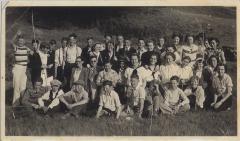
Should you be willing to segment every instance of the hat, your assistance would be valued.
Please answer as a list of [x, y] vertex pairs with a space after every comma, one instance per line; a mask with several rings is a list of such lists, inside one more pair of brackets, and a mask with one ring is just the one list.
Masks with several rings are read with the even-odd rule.
[[73, 83], [75, 85], [84, 85], [85, 84], [83, 80], [79, 80]]
[[61, 86], [62, 84], [59, 80], [55, 79], [50, 82], [51, 86]]

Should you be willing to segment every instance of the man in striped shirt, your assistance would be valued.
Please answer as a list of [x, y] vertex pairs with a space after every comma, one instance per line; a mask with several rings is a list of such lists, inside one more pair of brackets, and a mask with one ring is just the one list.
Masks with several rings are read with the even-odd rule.
[[[33, 53], [29, 48], [25, 46], [25, 41], [23, 36], [19, 30], [16, 35], [14, 37], [12, 41], [12, 45], [14, 48], [14, 53], [15, 63], [14, 63], [12, 72], [13, 74], [13, 87], [14, 91], [12, 104], [14, 105], [19, 102], [20, 94], [20, 93], [26, 89], [27, 77], [26, 73], [28, 61], [28, 56]], [[15, 43], [16, 40], [16, 45]]]

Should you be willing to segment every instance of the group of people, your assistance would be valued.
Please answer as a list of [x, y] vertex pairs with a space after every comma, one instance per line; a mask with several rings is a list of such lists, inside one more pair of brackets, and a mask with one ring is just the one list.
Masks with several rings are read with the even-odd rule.
[[[173, 33], [171, 40], [167, 42], [165, 36], [160, 36], [156, 41], [150, 40], [146, 41], [139, 37], [137, 45], [133, 45], [130, 39], [126, 38], [122, 35], [118, 35], [116, 43], [113, 39], [111, 35], [105, 35], [104, 43], [95, 42], [93, 37], [87, 38], [87, 46], [83, 48], [78, 46], [76, 33], [71, 34], [67, 37], [63, 37], [61, 41], [61, 46], [57, 46], [57, 41], [51, 39], [49, 43], [36, 40], [32, 40], [32, 50], [25, 45], [25, 40], [20, 31], [13, 37], [12, 44], [14, 48], [15, 61], [13, 69], [13, 85], [14, 91], [13, 102], [13, 106], [22, 105], [33, 109], [44, 114], [53, 116], [57, 112], [64, 112], [62, 118], [65, 119], [70, 116], [79, 117], [79, 115], [95, 110], [95, 115], [98, 119], [101, 115], [114, 116], [118, 119], [121, 116], [131, 116], [135, 115], [140, 118], [154, 116], [161, 114], [175, 114], [189, 111], [190, 109], [195, 110], [212, 110], [217, 111], [230, 110], [232, 105], [232, 88], [233, 86], [231, 78], [226, 72], [226, 61], [224, 53], [217, 38], [207, 38], [203, 32], [195, 36], [188, 33], [183, 41], [181, 34]], [[27, 79], [26, 71], [29, 67], [31, 75], [32, 88], [26, 87]]]

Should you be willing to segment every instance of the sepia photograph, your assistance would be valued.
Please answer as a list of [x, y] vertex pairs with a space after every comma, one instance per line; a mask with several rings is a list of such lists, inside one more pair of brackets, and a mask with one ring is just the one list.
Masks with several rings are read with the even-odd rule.
[[5, 45], [1, 49], [5, 49], [4, 65], [5, 71], [4, 81], [5, 93], [0, 94], [5, 106], [4, 124], [4, 136], [152, 136], [237, 136], [237, 17], [237, 6], [231, 6], [100, 6], [85, 6], [77, 5], [73, 7], [67, 6], [6, 6], [5, 11]]

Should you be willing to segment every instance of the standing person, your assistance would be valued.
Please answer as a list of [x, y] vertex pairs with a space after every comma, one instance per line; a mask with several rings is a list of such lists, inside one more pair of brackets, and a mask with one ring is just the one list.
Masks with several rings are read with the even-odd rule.
[[219, 47], [220, 41], [216, 38], [211, 38], [210, 43], [211, 46], [214, 51], [214, 54], [217, 58], [219, 63], [227, 64], [226, 63], [226, 59], [223, 51], [221, 47]]
[[122, 57], [126, 57], [124, 58], [128, 61], [128, 65], [130, 62], [130, 58], [132, 53], [136, 53], [137, 52], [131, 45], [131, 40], [129, 39], [125, 39], [124, 44], [124, 48], [120, 49], [119, 50], [118, 54], [118, 58]]
[[165, 56], [167, 52], [169, 52], [174, 53], [176, 58], [175, 61], [176, 64], [181, 65], [181, 61], [182, 61], [179, 53], [174, 46], [175, 45], [169, 45], [171, 46], [166, 46], [164, 51], [161, 53], [160, 58], [160, 62], [163, 63], [164, 63]]
[[117, 62], [117, 58], [114, 50], [114, 45], [111, 41], [107, 43], [106, 49], [101, 52], [100, 53], [102, 57], [104, 63], [108, 61], [111, 61], [109, 62], [113, 65], [113, 69], [115, 69], [116, 71], [117, 65], [116, 67]]
[[75, 33], [69, 35], [69, 46], [66, 47], [64, 53], [65, 66], [64, 71], [64, 75], [66, 79], [67, 83], [66, 84], [67, 89], [69, 90], [70, 86], [70, 82], [72, 69], [75, 65], [76, 59], [77, 57], [81, 56], [82, 50], [81, 48], [77, 46], [77, 39], [76, 39], [77, 37]]
[[215, 76], [214, 75], [212, 84], [214, 95], [214, 100], [211, 104], [214, 110], [219, 111], [230, 110], [232, 105], [232, 89], [233, 85], [231, 77], [226, 73], [225, 72], [225, 68], [224, 64], [220, 63], [217, 68], [218, 73], [219, 74]]
[[185, 112], [189, 110], [190, 109], [189, 100], [182, 90], [179, 87], [178, 89], [179, 78], [176, 76], [172, 76], [170, 80], [170, 86], [165, 93], [165, 99], [164, 103], [160, 103], [160, 108], [162, 113], [165, 114], [175, 114]]
[[140, 38], [138, 41], [138, 48], [137, 52], [140, 59], [141, 61], [142, 54], [148, 51], [147, 50], [146, 48], [144, 39]]
[[101, 54], [101, 44], [100, 43], [96, 43], [93, 47], [91, 52], [90, 53], [89, 59], [91, 56], [96, 56], [97, 60], [97, 66], [102, 67], [104, 66], [104, 62], [103, 58]]
[[83, 66], [86, 67], [86, 66], [89, 62], [90, 57], [89, 59], [90, 53], [91, 52], [94, 45], [94, 41], [93, 37], [88, 37], [87, 40], [87, 46], [83, 48], [81, 55], [81, 57], [84, 62]]
[[54, 65], [55, 61], [55, 51], [54, 51], [56, 47], [56, 40], [51, 40], [49, 43], [50, 47], [49, 45], [48, 56], [48, 61], [47, 63], [49, 67], [47, 69], [47, 75], [50, 77], [54, 77], [55, 67]]
[[37, 79], [38, 80], [41, 76], [41, 65], [42, 67], [41, 59], [39, 55], [39, 49], [40, 45], [39, 40], [32, 40], [32, 44], [34, 51], [33, 49], [33, 53], [34, 54], [30, 55], [29, 60], [29, 66], [31, 69], [31, 79], [33, 87], [35, 87], [35, 83]]
[[[149, 63], [150, 58], [152, 53], [155, 52], [154, 49], [155, 48], [153, 40], [149, 40], [147, 43], [147, 47], [148, 51], [142, 54], [141, 61], [141, 65], [144, 66], [148, 65]], [[159, 59], [159, 57], [156, 58]]]
[[204, 42], [205, 37], [206, 39], [206, 34], [204, 33], [199, 33], [197, 36], [197, 44], [199, 49], [198, 53], [199, 51], [199, 54], [204, 55], [206, 48]]
[[[25, 40], [23, 36], [19, 30], [15, 35], [12, 40], [12, 45], [14, 49], [14, 53], [15, 61], [12, 72], [13, 74], [13, 87], [14, 91], [12, 104], [14, 105], [14, 104], [18, 99], [19, 101], [20, 93], [26, 89], [27, 78], [26, 71], [27, 71], [28, 59], [29, 55], [32, 54], [30, 49], [29, 48], [25, 46]], [[16, 45], [15, 43], [16, 41]]]
[[61, 83], [60, 81], [54, 79], [50, 82], [51, 84], [51, 90], [42, 95], [39, 99], [38, 97], [38, 104], [40, 108], [38, 109], [41, 111], [46, 115], [54, 116], [53, 115], [54, 113], [59, 112], [60, 112], [61, 109], [60, 104], [59, 97], [65, 93], [60, 89]]
[[198, 53], [199, 53], [199, 49], [197, 45], [194, 44], [194, 36], [190, 34], [189, 34], [187, 35], [186, 36], [185, 42], [186, 40], [187, 44], [188, 45], [183, 46], [182, 49], [182, 57], [189, 56], [191, 60], [190, 64], [192, 67], [194, 63], [195, 65], [195, 61]]
[[64, 59], [64, 51], [67, 46], [67, 41], [68, 41], [66, 37], [63, 37], [61, 40], [61, 47], [57, 49], [56, 48], [55, 55], [55, 69], [54, 78], [58, 79], [59, 80], [62, 82], [64, 81], [64, 63], [65, 63], [63, 59]]
[[100, 50], [101, 51], [105, 50], [108, 42], [112, 41], [112, 36], [109, 34], [105, 34], [104, 39], [105, 37], [104, 42], [103, 44], [99, 44], [101, 45]]
[[191, 83], [184, 91], [185, 95], [189, 98], [190, 102], [190, 107], [196, 110], [199, 109], [203, 109], [205, 99], [205, 95], [204, 90], [199, 84], [199, 78], [197, 76], [193, 76], [190, 81]]
[[67, 111], [67, 113], [63, 116], [60, 118], [65, 119], [68, 117], [72, 115], [73, 116], [76, 118], [79, 118], [79, 114], [83, 114], [86, 113], [87, 105], [89, 100], [88, 93], [85, 91], [84, 86], [84, 81], [79, 80], [75, 82], [74, 83], [70, 91], [60, 96], [59, 97], [60, 102], [62, 102], [63, 103], [65, 108]]
[[117, 54], [119, 50], [120, 49], [124, 48], [124, 39], [123, 35], [118, 35], [117, 38], [117, 44], [115, 49], [116, 53]]
[[158, 54], [159, 55], [163, 52], [164, 52], [166, 45], [165, 47], [166, 38], [162, 36], [161, 35], [158, 39], [158, 42], [156, 48], [155, 46], [155, 50]]
[[175, 46], [176, 50], [180, 56], [181, 57], [180, 60], [182, 59], [182, 47], [181, 43], [182, 39], [182, 35], [177, 33], [173, 33], [172, 38], [173, 42], [172, 43], [174, 48]]
[[49, 84], [51, 80], [48, 78], [47, 71], [48, 68], [52, 66], [48, 66], [47, 61], [48, 63], [48, 50], [49, 46], [46, 42], [42, 42], [40, 45], [40, 49], [38, 54], [39, 54], [41, 61], [41, 77], [43, 81], [43, 86], [47, 86], [51, 85]]
[[86, 69], [88, 69], [87, 82], [87, 86], [88, 88], [86, 89], [89, 94], [90, 102], [94, 105], [96, 101], [97, 87], [96, 81], [97, 77], [98, 74], [101, 68], [97, 66], [97, 58], [96, 56], [92, 56], [90, 59], [90, 65], [88, 66], [91, 66]]
[[112, 83], [112, 82], [107, 80], [103, 82], [103, 87], [100, 96], [99, 106], [97, 111], [96, 118], [98, 118], [103, 115], [115, 115], [116, 119], [118, 119], [120, 115], [121, 111], [121, 104], [117, 93], [113, 90]]

